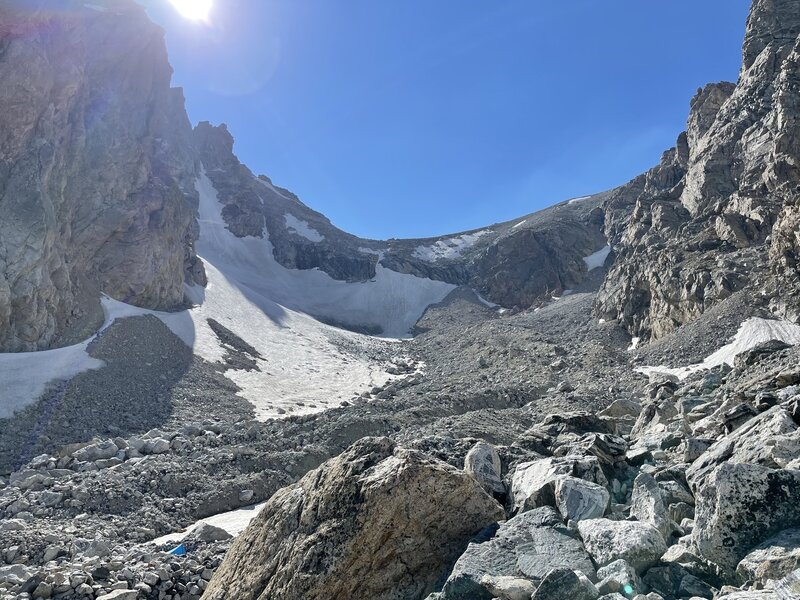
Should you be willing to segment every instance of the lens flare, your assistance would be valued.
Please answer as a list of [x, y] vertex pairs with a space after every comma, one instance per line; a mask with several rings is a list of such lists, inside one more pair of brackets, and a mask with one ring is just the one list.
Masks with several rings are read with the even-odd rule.
[[192, 20], [203, 21], [208, 20], [209, 14], [212, 7], [212, 0], [169, 0], [174, 8], [185, 18]]

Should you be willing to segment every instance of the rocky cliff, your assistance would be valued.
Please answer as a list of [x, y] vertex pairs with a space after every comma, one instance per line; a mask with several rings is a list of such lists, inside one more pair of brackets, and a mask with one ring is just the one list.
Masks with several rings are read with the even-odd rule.
[[597, 311], [601, 317], [619, 319], [633, 335], [660, 338], [693, 319], [740, 288], [766, 289], [774, 309], [788, 316], [797, 317], [797, 255], [798, 149], [800, 93], [798, 62], [798, 35], [800, 31], [800, 11], [793, 0], [760, 0], [755, 2], [747, 26], [742, 70], [737, 84], [719, 83], [700, 89], [692, 101], [687, 130], [653, 170], [615, 191], [606, 206], [606, 229], [616, 257], [597, 300]]
[[263, 237], [269, 240], [276, 260], [289, 269], [320, 269], [335, 279], [352, 282], [365, 281], [375, 277], [377, 264], [395, 271], [460, 285], [470, 285], [491, 301], [506, 307], [529, 307], [537, 301], [579, 286], [589, 274], [584, 259], [606, 245], [601, 205], [607, 194], [602, 194], [564, 203], [509, 222], [491, 225], [481, 229], [424, 239], [395, 239], [384, 241], [360, 238], [340, 230], [329, 219], [305, 205], [290, 191], [276, 186], [264, 174], [257, 177], [233, 154], [233, 138], [224, 124], [216, 127], [202, 121], [193, 132], [199, 157], [224, 206], [222, 215], [230, 231], [240, 237]]
[[203, 282], [203, 269], [193, 250], [197, 227], [193, 216], [195, 160], [190, 145], [191, 133], [180, 90], [170, 88], [171, 68], [168, 64], [162, 31], [150, 22], [141, 6], [123, 0], [97, 7], [79, 2], [9, 2], [0, 7], [0, 213], [0, 351], [37, 350], [83, 338], [101, 322], [100, 293], [140, 306], [168, 310], [183, 305], [183, 283]]

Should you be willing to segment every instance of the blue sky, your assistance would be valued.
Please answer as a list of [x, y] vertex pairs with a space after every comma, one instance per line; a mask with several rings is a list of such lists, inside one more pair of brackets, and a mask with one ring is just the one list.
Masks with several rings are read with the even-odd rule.
[[164, 0], [146, 0], [151, 16], [165, 27], [175, 83], [184, 87], [190, 119], [227, 123], [236, 140], [235, 152], [252, 170], [297, 193], [306, 204], [326, 214], [339, 227], [367, 238], [421, 237], [475, 228], [520, 216], [568, 198], [618, 186], [655, 164], [685, 126], [689, 102], [696, 89], [708, 82], [736, 79], [749, 0], [216, 0], [208, 25], [182, 20]]

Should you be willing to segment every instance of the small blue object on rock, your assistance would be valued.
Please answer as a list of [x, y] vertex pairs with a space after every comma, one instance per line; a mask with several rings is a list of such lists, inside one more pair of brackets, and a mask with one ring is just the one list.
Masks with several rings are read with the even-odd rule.
[[179, 556], [183, 556], [187, 554], [187, 550], [184, 544], [181, 544], [169, 551], [169, 554], [171, 554]]

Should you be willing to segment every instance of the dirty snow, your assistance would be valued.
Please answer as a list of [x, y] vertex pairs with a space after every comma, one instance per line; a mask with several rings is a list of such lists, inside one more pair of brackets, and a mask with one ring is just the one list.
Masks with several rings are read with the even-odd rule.
[[588, 270], [591, 271], [598, 268], [602, 268], [611, 251], [610, 245], [607, 245], [596, 252], [588, 256], [583, 258]]
[[418, 258], [429, 262], [433, 262], [444, 259], [452, 259], [460, 257], [463, 251], [472, 247], [482, 236], [491, 232], [491, 230], [483, 230], [476, 232], [439, 240], [433, 244], [428, 246], [419, 246], [414, 250], [413, 255]]
[[89, 345], [117, 319], [150, 312], [104, 297], [100, 300], [104, 313], [104, 322], [98, 331], [83, 342], [66, 347], [36, 352], [8, 353], [0, 353], [0, 387], [3, 391], [3, 400], [0, 406], [0, 418], [8, 418], [19, 410], [39, 399], [46, 392], [49, 382], [69, 379], [84, 371], [105, 367], [105, 362], [91, 357], [87, 350]]
[[288, 230], [297, 234], [304, 238], [316, 243], [323, 241], [325, 237], [309, 225], [308, 221], [301, 220], [290, 213], [286, 213], [284, 217], [286, 226]]
[[772, 340], [778, 340], [788, 344], [795, 345], [800, 344], [800, 326], [789, 321], [771, 320], [755, 317], [747, 320], [740, 327], [732, 342], [724, 346], [706, 358], [703, 362], [685, 367], [673, 368], [662, 366], [645, 366], [637, 368], [635, 371], [646, 375], [657, 374], [673, 375], [681, 380], [698, 371], [708, 370], [723, 364], [733, 365], [735, 356], [754, 348], [760, 344]]
[[222, 513], [200, 520], [180, 532], [171, 533], [155, 539], [151, 542], [157, 545], [161, 545], [171, 543], [178, 544], [192, 532], [197, 527], [202, 523], [206, 523], [224, 530], [231, 535], [235, 537], [241, 534], [249, 524], [260, 512], [264, 507], [266, 503], [262, 503]]

